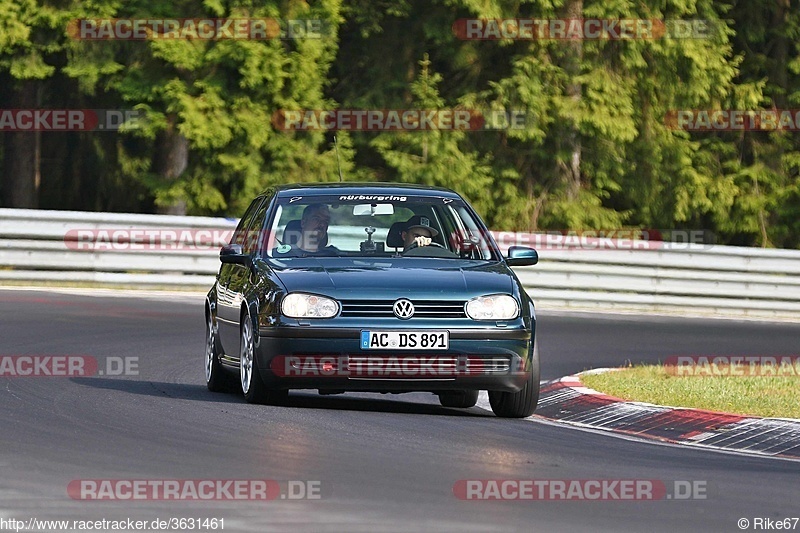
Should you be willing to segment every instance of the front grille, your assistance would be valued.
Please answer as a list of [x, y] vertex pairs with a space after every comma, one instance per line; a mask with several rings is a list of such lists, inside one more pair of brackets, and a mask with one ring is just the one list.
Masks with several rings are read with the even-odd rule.
[[352, 375], [363, 376], [385, 373], [389, 374], [395, 373], [399, 376], [423, 376], [431, 374], [449, 376], [455, 376], [458, 372], [459, 361], [457, 356], [440, 356], [436, 357], [414, 356], [399, 357], [393, 358], [387, 357], [351, 356], [348, 360], [349, 369]]
[[481, 371], [486, 374], [498, 373], [501, 374], [507, 374], [511, 372], [511, 361], [509, 357], [505, 356], [497, 356], [495, 357], [480, 359], [476, 358], [472, 358], [468, 360], [466, 365], [469, 372], [475, 373]]
[[[393, 310], [394, 300], [345, 300], [341, 302], [342, 306], [341, 317], [370, 318], [388, 318], [395, 317]], [[466, 318], [464, 307], [465, 301], [411, 300], [415, 309], [412, 319], [421, 318], [445, 319], [450, 318]]]

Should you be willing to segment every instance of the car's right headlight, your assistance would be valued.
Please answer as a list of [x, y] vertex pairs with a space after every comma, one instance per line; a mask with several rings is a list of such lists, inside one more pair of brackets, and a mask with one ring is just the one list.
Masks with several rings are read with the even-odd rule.
[[466, 314], [474, 320], [510, 320], [516, 318], [519, 313], [519, 306], [516, 300], [512, 296], [504, 294], [497, 294], [474, 298], [468, 301], [465, 307]]
[[323, 296], [301, 293], [289, 293], [283, 300], [281, 306], [281, 310], [284, 315], [291, 318], [332, 318], [339, 312], [339, 304], [334, 300]]

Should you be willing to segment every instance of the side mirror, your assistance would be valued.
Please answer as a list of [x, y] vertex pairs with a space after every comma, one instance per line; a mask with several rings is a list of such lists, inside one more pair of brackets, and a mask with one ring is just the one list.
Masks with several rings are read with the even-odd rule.
[[508, 251], [508, 257], [506, 261], [509, 266], [528, 266], [538, 264], [538, 254], [536, 250], [532, 248], [520, 246], [511, 246]]
[[229, 244], [222, 247], [220, 251], [220, 261], [225, 264], [238, 264], [249, 267], [252, 267], [252, 258], [248, 255], [244, 255], [241, 244]]

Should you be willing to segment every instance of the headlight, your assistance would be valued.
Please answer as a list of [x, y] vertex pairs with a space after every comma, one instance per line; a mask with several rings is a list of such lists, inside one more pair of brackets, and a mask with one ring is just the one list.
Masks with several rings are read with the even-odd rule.
[[339, 306], [335, 300], [321, 296], [299, 293], [290, 293], [283, 299], [281, 307], [282, 313], [286, 316], [292, 318], [333, 318], [338, 312]]
[[519, 313], [519, 306], [516, 300], [512, 297], [508, 295], [499, 294], [497, 295], [481, 296], [468, 301], [465, 307], [465, 311], [469, 317], [475, 320], [510, 320], [516, 318]]

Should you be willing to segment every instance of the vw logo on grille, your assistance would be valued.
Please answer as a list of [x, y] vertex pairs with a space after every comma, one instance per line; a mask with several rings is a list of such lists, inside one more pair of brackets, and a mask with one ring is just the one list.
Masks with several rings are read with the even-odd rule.
[[413, 304], [410, 300], [406, 299], [399, 299], [394, 303], [393, 307], [393, 311], [396, 316], [401, 319], [410, 319], [414, 314], [415, 310]]

